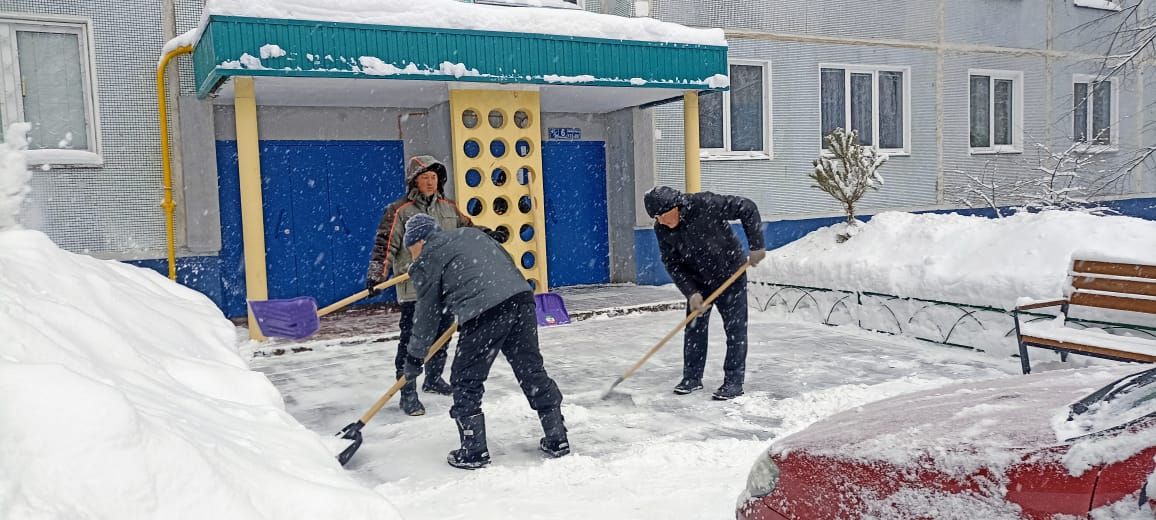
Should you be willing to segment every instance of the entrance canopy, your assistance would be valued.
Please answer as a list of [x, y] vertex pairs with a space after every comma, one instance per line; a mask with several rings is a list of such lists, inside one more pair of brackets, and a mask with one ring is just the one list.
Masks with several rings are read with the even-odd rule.
[[[186, 36], [195, 42], [193, 57], [198, 96], [233, 97], [229, 78], [237, 76], [261, 77], [261, 104], [426, 107], [447, 101], [449, 83], [483, 83], [507, 85], [538, 85], [545, 111], [601, 113], [681, 96], [684, 91], [721, 90], [728, 87], [726, 42], [719, 30], [695, 29], [645, 18], [626, 18], [575, 10], [466, 4], [453, 0], [364, 0], [352, 3], [357, 10], [343, 11], [316, 0], [260, 1], [210, 0], [199, 32]], [[388, 79], [401, 81], [355, 81], [365, 79]]]

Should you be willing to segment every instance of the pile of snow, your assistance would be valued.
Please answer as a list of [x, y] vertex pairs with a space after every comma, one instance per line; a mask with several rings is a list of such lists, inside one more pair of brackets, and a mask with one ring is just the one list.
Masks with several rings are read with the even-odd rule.
[[165, 50], [196, 43], [209, 15], [215, 15], [359, 23], [366, 24], [545, 34], [612, 39], [727, 46], [722, 29], [702, 29], [646, 18], [630, 18], [600, 14], [574, 9], [555, 9], [547, 0], [520, 0], [526, 7], [463, 3], [457, 0], [344, 0], [338, 5], [329, 0], [206, 0], [201, 28], [177, 37], [166, 46]]
[[30, 129], [29, 123], [15, 123], [9, 127], [5, 134], [4, 142], [0, 143], [0, 232], [18, 227], [18, 218], [23, 203], [30, 190], [28, 185], [31, 175], [27, 168], [24, 152], [27, 144], [26, 134]]
[[850, 291], [866, 291], [900, 296], [1011, 309], [1021, 297], [1040, 299], [1061, 298], [1073, 253], [1093, 250], [1097, 257], [1151, 264], [1156, 262], [1156, 222], [1121, 216], [1097, 216], [1075, 212], [1051, 211], [1039, 213], [1020, 213], [1001, 219], [938, 214], [880, 213], [861, 226], [854, 238], [838, 244], [835, 237], [846, 230], [843, 224], [820, 229], [793, 243], [768, 253], [767, 260], [752, 270], [751, 280]]
[[103, 261], [62, 251], [41, 233], [11, 226], [28, 175], [12, 143], [0, 145], [0, 242], [0, 428], [0, 519], [56, 518], [111, 519], [138, 518], [399, 518], [394, 509], [382, 496], [358, 485], [343, 471], [321, 439], [286, 414], [281, 397], [263, 375], [249, 370], [236, 352], [234, 327], [204, 295], [175, 284], [154, 272], [113, 261]]

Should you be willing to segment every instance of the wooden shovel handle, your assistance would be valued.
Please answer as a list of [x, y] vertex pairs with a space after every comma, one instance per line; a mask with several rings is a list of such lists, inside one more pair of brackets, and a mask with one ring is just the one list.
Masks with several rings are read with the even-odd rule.
[[[378, 400], [360, 419], [361, 423], [366, 424], [370, 421], [407, 382], [406, 378], [403, 375]], [[422, 364], [427, 364], [433, 356], [445, 346], [456, 331], [458, 327], [455, 322], [436, 340], [429, 350]]]
[[692, 310], [685, 318], [653, 347], [633, 366], [617, 381], [620, 382], [629, 377], [642, 366], [676, 334], [702, 313], [702, 309], [709, 307], [715, 300], [750, 268], [749, 261], [741, 265], [737, 271], [733, 274], [718, 288], [707, 297], [700, 308]]
[[[322, 317], [345, 307], [368, 296], [369, 290], [363, 290], [359, 292], [343, 299], [323, 308], [318, 311], [318, 317]], [[375, 290], [383, 290], [404, 282], [410, 279], [409, 274], [402, 274], [379, 284], [375, 286]]]

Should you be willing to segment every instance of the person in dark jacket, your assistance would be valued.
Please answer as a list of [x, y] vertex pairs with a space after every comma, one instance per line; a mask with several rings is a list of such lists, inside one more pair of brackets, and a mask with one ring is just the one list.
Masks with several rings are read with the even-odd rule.
[[453, 403], [449, 413], [458, 426], [461, 447], [448, 453], [447, 462], [456, 468], [475, 469], [489, 464], [485, 420], [481, 407], [484, 385], [494, 361], [499, 353], [504, 355], [531, 407], [538, 413], [545, 435], [539, 442], [539, 449], [554, 458], [570, 453], [566, 429], [561, 411], [562, 394], [545, 370], [538, 343], [534, 299], [530, 287], [507, 252], [491, 237], [474, 227], [442, 231], [432, 217], [418, 213], [407, 222], [404, 242], [415, 260], [409, 270], [417, 292], [415, 322], [405, 369], [406, 379], [416, 378], [421, 372], [420, 363], [438, 334], [438, 316], [442, 308], [448, 309], [460, 323], [460, 335], [451, 368]]
[[[471, 221], [458, 210], [454, 202], [445, 196], [444, 187], [448, 179], [448, 171], [444, 164], [431, 156], [412, 156], [406, 168], [405, 180], [407, 193], [387, 207], [378, 227], [367, 273], [366, 287], [373, 296], [378, 292], [373, 288], [387, 279], [389, 270], [396, 276], [408, 272], [412, 259], [408, 250], [402, 244], [405, 222], [414, 215], [421, 213], [433, 216], [444, 230], [473, 225]], [[405, 355], [412, 333], [416, 295], [412, 282], [403, 282], [396, 287], [397, 298], [401, 308], [399, 341], [395, 361], [396, 377], [400, 378], [404, 369]], [[426, 377], [422, 391], [450, 396], [452, 389], [442, 376], [449, 348], [445, 348], [432, 359], [426, 368]], [[425, 409], [418, 396], [415, 380], [410, 379], [400, 392], [399, 407], [407, 414], [413, 416], [424, 415]], [[447, 312], [436, 317], [440, 333], [452, 325], [454, 317]]]
[[[707, 192], [684, 194], [672, 188], [660, 186], [645, 193], [644, 202], [647, 213], [656, 220], [655, 230], [663, 263], [675, 284], [688, 299], [687, 314], [703, 307], [703, 299], [719, 288], [748, 258], [730, 224], [731, 220], [740, 220], [751, 249], [749, 257], [751, 265], [757, 265], [766, 255], [759, 210], [753, 201], [744, 197], [723, 195]], [[720, 310], [727, 339], [727, 350], [724, 363], [724, 382], [712, 396], [717, 400], [730, 400], [743, 394], [747, 348], [747, 287], [745, 274], [720, 295], [714, 303]], [[703, 388], [702, 380], [707, 354], [710, 307], [687, 326], [684, 335], [684, 363], [683, 378], [674, 388], [675, 394], [687, 394]]]

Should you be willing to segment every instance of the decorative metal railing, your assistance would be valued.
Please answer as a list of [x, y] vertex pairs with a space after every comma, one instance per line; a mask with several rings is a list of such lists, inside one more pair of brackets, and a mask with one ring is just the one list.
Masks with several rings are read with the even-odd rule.
[[[829, 325], [854, 325], [866, 330], [906, 336], [930, 342], [978, 350], [1014, 354], [1017, 347], [1013, 312], [999, 308], [917, 298], [908, 298], [875, 292], [838, 290], [752, 280], [748, 282], [751, 305], [760, 311], [776, 313], [784, 317]], [[1089, 318], [1068, 318], [1066, 325], [1082, 328], [1098, 328], [1114, 334], [1146, 337], [1156, 339], [1156, 326], [1120, 323]], [[1041, 312], [1020, 312], [1021, 318], [1029, 322], [1055, 318], [1056, 314]]]

